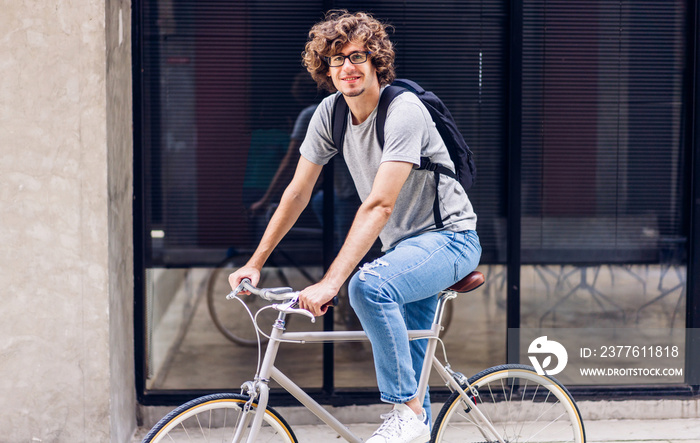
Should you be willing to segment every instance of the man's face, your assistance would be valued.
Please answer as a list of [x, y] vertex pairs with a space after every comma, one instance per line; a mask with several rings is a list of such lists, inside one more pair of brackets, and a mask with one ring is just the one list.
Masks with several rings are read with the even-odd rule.
[[[356, 97], [360, 96], [367, 90], [371, 88], [379, 87], [375, 68], [369, 58], [366, 62], [359, 64], [353, 64], [346, 58], [342, 66], [329, 68], [328, 76], [332, 79], [334, 85], [341, 93], [347, 97]], [[367, 50], [363, 47], [349, 42], [347, 45], [343, 47], [339, 54], [347, 56], [355, 52], [362, 52]]]

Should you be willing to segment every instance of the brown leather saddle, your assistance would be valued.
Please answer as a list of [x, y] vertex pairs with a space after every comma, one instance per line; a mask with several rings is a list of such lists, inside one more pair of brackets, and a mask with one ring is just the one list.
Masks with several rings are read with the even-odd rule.
[[452, 290], [458, 292], [463, 293], [471, 291], [479, 287], [484, 284], [485, 280], [484, 276], [481, 272], [477, 271], [473, 271], [465, 277], [459, 281], [448, 288], [448, 290]]

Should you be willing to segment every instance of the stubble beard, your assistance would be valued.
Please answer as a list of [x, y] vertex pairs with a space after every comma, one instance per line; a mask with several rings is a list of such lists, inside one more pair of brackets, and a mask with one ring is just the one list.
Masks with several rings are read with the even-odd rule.
[[356, 97], [361, 95], [365, 92], [365, 88], [361, 88], [361, 89], [354, 91], [349, 92], [351, 93], [340, 92], [346, 97]]

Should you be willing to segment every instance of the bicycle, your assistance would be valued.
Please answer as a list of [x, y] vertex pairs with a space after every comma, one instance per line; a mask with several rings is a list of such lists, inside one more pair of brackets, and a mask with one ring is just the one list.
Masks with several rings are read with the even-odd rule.
[[[460, 292], [468, 292], [482, 285], [485, 277], [476, 270], [453, 286], [441, 292], [431, 330], [409, 330], [409, 339], [428, 339], [428, 344], [418, 389], [418, 399], [425, 395], [431, 368], [435, 369], [452, 393], [438, 414], [431, 433], [431, 442], [473, 441], [486, 442], [566, 442], [585, 443], [585, 430], [577, 405], [567, 389], [552, 377], [538, 375], [534, 368], [525, 365], [509, 364], [491, 367], [469, 378], [451, 369], [443, 344], [444, 364], [435, 356], [445, 304]], [[368, 340], [364, 331], [284, 332], [285, 320], [288, 314], [301, 314], [315, 320], [311, 313], [296, 307], [297, 293], [288, 288], [257, 289], [245, 281], [227, 296], [235, 299], [240, 291], [248, 291], [266, 300], [278, 303], [267, 306], [280, 312], [272, 328], [264, 358], [260, 359], [261, 346], [254, 380], [243, 383], [240, 394], [230, 393], [207, 395], [181, 405], [158, 422], [144, 438], [143, 443], [155, 443], [164, 441], [205, 441], [247, 442], [270, 441], [291, 443], [298, 442], [290, 426], [281, 415], [268, 405], [269, 383], [272, 379], [348, 442], [358, 443], [363, 441], [328, 412], [274, 365], [279, 345], [283, 342], [306, 343]]]

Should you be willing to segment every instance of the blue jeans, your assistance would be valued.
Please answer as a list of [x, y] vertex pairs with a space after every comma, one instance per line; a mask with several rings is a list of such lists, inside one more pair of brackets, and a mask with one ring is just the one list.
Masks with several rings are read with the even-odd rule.
[[[476, 231], [455, 232], [449, 231], [438, 231], [421, 234], [402, 241], [381, 258], [363, 265], [350, 281], [349, 290], [350, 302], [371, 342], [378, 384], [382, 401], [390, 403], [404, 403], [416, 397], [424, 357], [428, 340], [408, 341], [407, 329], [430, 329], [436, 308], [438, 293], [463, 278], [475, 269], [481, 256], [481, 248]], [[423, 402], [426, 412], [430, 414], [429, 394], [427, 392]]]

